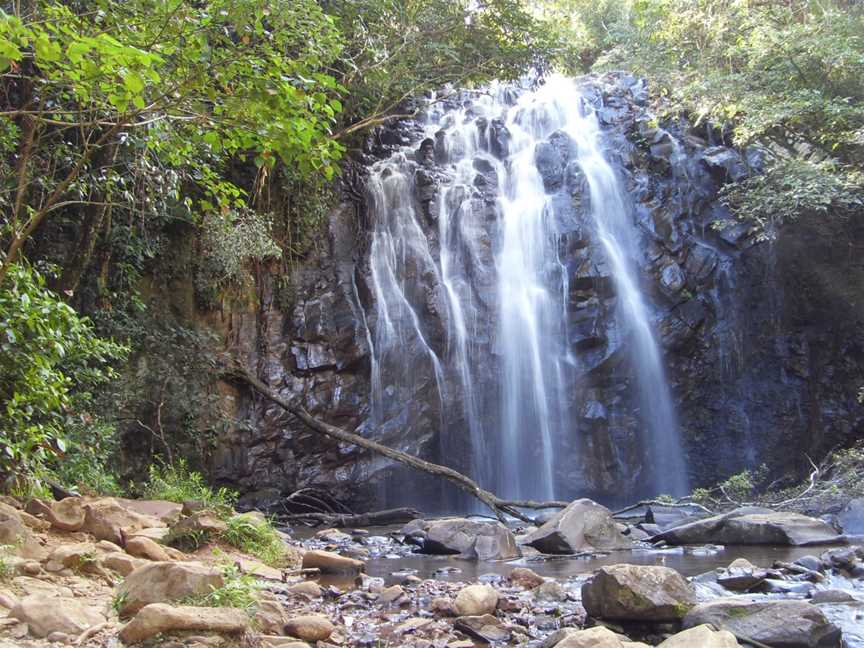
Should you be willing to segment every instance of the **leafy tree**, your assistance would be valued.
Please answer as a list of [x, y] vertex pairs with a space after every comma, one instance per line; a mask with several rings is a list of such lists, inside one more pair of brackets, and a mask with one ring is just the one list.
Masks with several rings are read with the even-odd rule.
[[89, 424], [94, 417], [89, 411], [94, 389], [114, 377], [111, 362], [122, 358], [127, 350], [118, 344], [96, 337], [89, 322], [45, 288], [44, 278], [33, 269], [23, 264], [13, 264], [0, 291], [0, 395], [4, 407], [0, 411], [0, 476], [3, 480], [40, 477], [54, 458], [66, 452], [69, 440], [67, 428]]
[[586, 48], [592, 52], [592, 69], [626, 68], [648, 76], [672, 110], [688, 112], [697, 123], [707, 120], [729, 130], [736, 145], [760, 145], [768, 158], [767, 175], [727, 189], [726, 200], [737, 216], [761, 220], [763, 224], [834, 209], [848, 212], [861, 207], [864, 187], [860, 169], [864, 159], [864, 9], [860, 4], [835, 0], [793, 0], [781, 3], [750, 0], [629, 0], [613, 5], [575, 0], [551, 0], [552, 8], [569, 13], [576, 32], [587, 37]]

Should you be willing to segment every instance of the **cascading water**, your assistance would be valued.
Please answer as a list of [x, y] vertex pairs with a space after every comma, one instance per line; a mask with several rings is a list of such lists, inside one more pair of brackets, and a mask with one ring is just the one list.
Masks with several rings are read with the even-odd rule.
[[[572, 268], [562, 254], [562, 242], [576, 226], [592, 231], [611, 276], [618, 334], [626, 347], [636, 397], [633, 406], [644, 430], [643, 441], [655, 492], [682, 493], [688, 486], [674, 409], [648, 307], [640, 291], [637, 272], [638, 242], [622, 188], [602, 149], [603, 136], [596, 117], [574, 81], [555, 76], [536, 89], [496, 86], [468, 102], [431, 105], [424, 128], [425, 140], [373, 165], [368, 187], [374, 230], [369, 253], [376, 311], [369, 321], [374, 333], [372, 376], [372, 411], [378, 423], [405, 415], [393, 401], [399, 385], [416, 384], [423, 374], [412, 362], [429, 363], [438, 400], [441, 448], [462, 448], [470, 457], [461, 463], [481, 485], [512, 498], [553, 499], [562, 488], [560, 468], [576, 459], [561, 452], [581, 431], [576, 410], [582, 405], [578, 389], [585, 372], [568, 330]], [[564, 160], [557, 176], [547, 171], [556, 154]], [[433, 199], [423, 190], [438, 185]], [[437, 460], [449, 463], [455, 458], [441, 455]]]

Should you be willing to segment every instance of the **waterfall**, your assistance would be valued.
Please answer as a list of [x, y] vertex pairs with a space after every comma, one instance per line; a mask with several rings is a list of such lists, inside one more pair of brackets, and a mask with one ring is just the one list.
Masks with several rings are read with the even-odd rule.
[[574, 81], [554, 75], [538, 87], [493, 85], [482, 94], [430, 105], [420, 140], [372, 166], [368, 188], [373, 230], [368, 261], [376, 309], [368, 321], [374, 333], [371, 398], [373, 418], [403, 422], [416, 414], [405, 401], [415, 397], [425, 374], [416, 363], [427, 365], [434, 385], [442, 452], [460, 454], [436, 458], [469, 472], [482, 485], [511, 498], [554, 499], [567, 489], [560, 472], [580, 459], [561, 452], [583, 433], [577, 411], [584, 405], [579, 389], [586, 370], [570, 329], [573, 264], [561, 245], [578, 230], [586, 230], [596, 245], [598, 262], [608, 269], [615, 294], [605, 295], [615, 320], [608, 332], [626, 348], [634, 401], [630, 406], [640, 422], [647, 474], [653, 475], [650, 491], [681, 494], [688, 488], [675, 411], [655, 333], [651, 310], [639, 287], [640, 242], [621, 184], [604, 151], [603, 134], [594, 111]]

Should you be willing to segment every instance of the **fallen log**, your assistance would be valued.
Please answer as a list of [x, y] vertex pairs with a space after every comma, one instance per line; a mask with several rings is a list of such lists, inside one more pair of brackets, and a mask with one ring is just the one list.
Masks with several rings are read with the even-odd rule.
[[475, 481], [451, 468], [424, 460], [316, 419], [302, 405], [295, 405], [278, 395], [260, 380], [241, 368], [235, 367], [224, 372], [223, 376], [245, 383], [260, 394], [298, 418], [311, 429], [330, 437], [371, 451], [426, 473], [446, 479], [479, 500], [490, 509], [501, 522], [505, 522], [508, 515], [533, 525], [533, 520], [517, 509], [521, 508], [537, 509], [560, 508], [568, 504], [564, 502], [511, 501], [502, 499], [492, 493], [481, 488]]
[[307, 513], [280, 515], [276, 518], [281, 522], [299, 521], [304, 522], [313, 522], [312, 526], [325, 525], [344, 528], [351, 527], [384, 526], [394, 524], [403, 524], [422, 517], [421, 513], [415, 509], [409, 508], [398, 508], [358, 514]]

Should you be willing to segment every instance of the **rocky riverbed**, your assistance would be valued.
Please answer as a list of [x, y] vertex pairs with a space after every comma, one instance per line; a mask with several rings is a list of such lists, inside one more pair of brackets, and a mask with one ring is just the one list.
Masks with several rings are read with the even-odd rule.
[[[578, 500], [537, 527], [507, 527], [495, 521], [472, 519], [417, 520], [399, 529], [292, 531], [283, 536], [291, 548], [289, 565], [277, 570], [218, 541], [186, 553], [166, 544], [178, 530], [203, 529], [219, 520], [208, 512], [170, 502], [71, 497], [59, 502], [3, 500], [0, 504], [0, 544], [4, 545], [0, 574], [0, 648], [19, 646], [224, 646], [399, 646], [467, 648], [484, 644], [545, 648], [662, 646], [666, 648], [754, 646], [827, 648], [864, 647], [864, 549], [821, 519], [749, 508], [714, 518], [690, 511], [640, 511], [624, 523], [590, 500]], [[732, 533], [749, 547], [709, 543], [673, 545], [703, 532], [729, 542]], [[238, 582], [252, 594], [252, 601], [240, 606], [229, 590]]]

